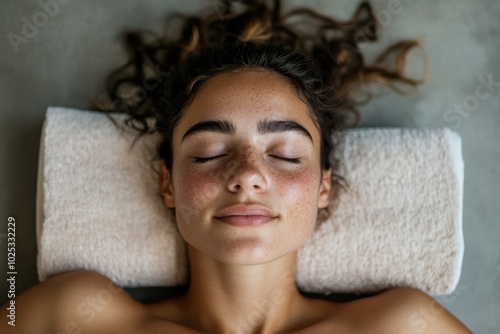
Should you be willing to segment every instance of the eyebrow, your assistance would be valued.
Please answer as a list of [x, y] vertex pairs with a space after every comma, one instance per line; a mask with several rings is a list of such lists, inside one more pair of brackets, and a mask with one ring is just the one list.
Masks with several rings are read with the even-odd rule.
[[[307, 129], [298, 123], [292, 120], [263, 120], [258, 122], [258, 131], [260, 134], [277, 133], [293, 131], [300, 133], [308, 138], [313, 142], [313, 138]], [[181, 140], [181, 142], [190, 136], [202, 132], [215, 132], [224, 134], [233, 135], [236, 133], [236, 127], [230, 122], [223, 120], [210, 120], [199, 122], [189, 128], [184, 134]]]
[[294, 121], [290, 120], [263, 120], [258, 123], [258, 131], [260, 134], [275, 133], [285, 132], [290, 131], [294, 131], [299, 133], [309, 138], [313, 143], [313, 139], [309, 131], [305, 127]]
[[197, 123], [188, 129], [184, 134], [181, 140], [181, 142], [185, 140], [188, 137], [200, 132], [215, 132], [232, 135], [236, 132], [235, 126], [231, 123], [227, 121], [219, 120], [211, 120], [209, 121], [202, 121]]

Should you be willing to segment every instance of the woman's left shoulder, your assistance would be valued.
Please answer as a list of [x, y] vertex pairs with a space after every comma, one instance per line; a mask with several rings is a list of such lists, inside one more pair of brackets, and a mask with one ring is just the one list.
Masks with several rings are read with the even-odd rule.
[[411, 288], [395, 288], [387, 290], [376, 295], [351, 302], [346, 305], [346, 309], [351, 309], [352, 316], [363, 314], [362, 320], [359, 324], [372, 332], [389, 333], [471, 333], [464, 325], [431, 296], [419, 290]]

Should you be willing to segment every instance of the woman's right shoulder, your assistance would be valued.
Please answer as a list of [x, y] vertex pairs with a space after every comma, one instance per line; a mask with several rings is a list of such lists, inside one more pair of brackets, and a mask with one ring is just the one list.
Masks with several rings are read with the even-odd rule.
[[51, 277], [27, 290], [15, 298], [15, 326], [9, 325], [6, 320], [9, 303], [2, 306], [2, 322], [0, 326], [0, 333], [62, 333], [103, 332], [112, 333], [124, 328], [126, 319], [128, 329], [132, 327], [134, 321], [139, 322], [145, 311], [143, 305], [133, 299], [128, 293], [118, 286], [109, 278], [93, 271], [76, 271], [61, 274]]

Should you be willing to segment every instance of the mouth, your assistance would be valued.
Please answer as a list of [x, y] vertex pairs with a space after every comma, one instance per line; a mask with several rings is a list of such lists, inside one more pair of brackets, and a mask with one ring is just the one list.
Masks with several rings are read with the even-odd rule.
[[273, 213], [270, 209], [259, 205], [249, 205], [237, 204], [225, 208], [218, 212], [214, 217], [218, 220], [236, 226], [259, 226], [268, 223], [277, 218], [277, 215]]

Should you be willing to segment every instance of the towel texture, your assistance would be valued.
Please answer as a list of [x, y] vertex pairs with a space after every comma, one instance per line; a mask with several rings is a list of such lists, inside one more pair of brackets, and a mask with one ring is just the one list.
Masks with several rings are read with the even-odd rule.
[[[430, 129], [367, 128], [350, 130], [340, 152], [342, 174], [350, 182], [350, 190], [342, 194], [339, 206], [324, 223], [318, 225], [309, 241], [299, 250], [296, 282], [301, 290], [314, 293], [350, 292], [359, 293], [372, 292], [391, 287], [415, 287], [434, 295], [452, 293], [459, 281], [463, 254], [462, 215], [463, 177], [464, 167], [461, 152], [461, 138], [448, 128]], [[175, 225], [175, 219], [163, 205], [158, 190], [158, 176], [155, 172], [155, 163], [151, 163], [155, 148], [156, 136], [144, 137], [131, 146], [134, 136], [132, 131], [119, 131], [103, 114], [59, 107], [50, 107], [47, 112], [40, 147], [37, 210], [38, 274], [40, 280], [65, 271], [87, 269], [98, 271], [124, 287], [183, 285], [187, 283], [187, 261], [184, 242]], [[124, 118], [116, 114], [118, 122]]]

